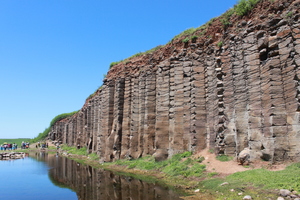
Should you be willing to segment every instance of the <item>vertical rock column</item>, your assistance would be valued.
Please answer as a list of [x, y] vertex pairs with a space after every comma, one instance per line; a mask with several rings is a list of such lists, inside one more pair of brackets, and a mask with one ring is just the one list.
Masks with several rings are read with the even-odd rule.
[[[225, 133], [227, 129], [227, 119], [224, 112], [225, 108], [224, 99], [224, 92], [225, 90], [223, 80], [223, 76], [222, 61], [221, 57], [216, 57], [216, 61], [214, 65], [215, 69], [216, 77], [217, 84], [216, 82], [217, 100], [217, 111], [214, 113], [217, 113], [217, 119], [215, 119], [217, 123], [216, 132], [216, 140], [217, 152], [220, 154], [224, 154], [226, 149], [225, 144]], [[220, 48], [218, 51], [220, 52]]]
[[221, 65], [220, 69], [215, 69], [218, 71], [217, 78], [218, 80], [223, 82], [224, 88], [223, 94], [219, 94], [218, 97], [219, 100], [223, 99], [224, 104], [224, 108], [219, 108], [219, 114], [226, 118], [225, 126], [226, 128], [223, 133], [224, 137], [225, 149], [225, 155], [236, 156], [236, 130], [235, 123], [234, 98], [233, 71], [232, 73], [233, 62], [237, 62], [235, 56], [234, 47], [230, 44], [234, 44], [234, 36], [231, 41], [228, 42], [229, 46], [221, 55]]
[[94, 129], [93, 128], [95, 124], [94, 123], [94, 112], [95, 102], [94, 98], [90, 100], [88, 106], [88, 110], [87, 115], [88, 113], [87, 122], [87, 138], [86, 136], [87, 144], [87, 152], [90, 153], [92, 152], [93, 148], [93, 144], [95, 141], [93, 137], [93, 133]]
[[236, 134], [236, 151], [237, 153], [241, 152], [244, 148], [248, 147], [248, 129], [249, 131], [248, 122], [248, 95], [247, 76], [247, 72], [246, 67], [244, 63], [244, 59], [250, 59], [243, 56], [243, 50], [248, 48], [248, 47], [253, 45], [254, 41], [254, 34], [250, 34], [252, 35], [247, 36], [242, 40], [236, 41], [235, 46], [236, 57], [239, 62], [233, 64], [233, 70], [234, 93], [235, 101], [235, 112]]
[[111, 159], [113, 160], [120, 159], [121, 148], [122, 130], [123, 115], [124, 97], [124, 90], [125, 82], [123, 78], [120, 78], [115, 81], [116, 85], [115, 86], [114, 96], [113, 117], [112, 129], [106, 140], [106, 147], [105, 156], [107, 161]]
[[192, 67], [193, 63], [190, 61], [184, 61], [183, 64], [183, 95], [184, 99], [183, 104], [183, 139], [185, 144], [184, 149], [190, 151], [195, 148], [192, 146], [193, 142], [193, 134], [191, 131], [191, 82], [192, 76], [191, 78], [192, 71]]
[[156, 85], [157, 90], [156, 91], [156, 115], [155, 134], [156, 132], [155, 139], [155, 146], [156, 150], [154, 156], [157, 161], [165, 159], [168, 157], [169, 137], [169, 104], [170, 106], [169, 98], [170, 94], [169, 87], [169, 83], [170, 79], [169, 74], [169, 64], [167, 63], [161, 63], [158, 67], [158, 69], [156, 73], [157, 80]]
[[114, 81], [111, 81], [104, 85], [102, 91], [101, 103], [102, 107], [101, 112], [102, 110], [101, 117], [101, 126], [102, 126], [100, 138], [100, 142], [99, 153], [101, 161], [111, 161], [112, 158], [108, 155], [113, 151], [111, 147], [110, 151], [108, 146], [107, 148], [107, 143], [106, 145], [107, 139], [111, 133], [112, 129], [114, 105]]
[[139, 73], [138, 99], [138, 114], [139, 112], [138, 119], [138, 125], [137, 123], [138, 129], [138, 154], [141, 155], [142, 155], [145, 147], [144, 145], [145, 139], [146, 136], [144, 131], [145, 129], [145, 101], [146, 93], [145, 89], [146, 77], [146, 73], [143, 71], [141, 71], [140, 75]]
[[131, 130], [130, 132], [131, 125], [130, 127], [131, 117], [131, 104], [132, 100], [131, 95], [132, 91], [131, 82], [131, 77], [129, 76], [128, 75], [125, 79], [124, 98], [123, 116], [122, 131], [121, 150], [121, 154], [120, 158], [123, 159], [129, 156], [130, 152], [129, 153], [130, 143], [130, 137]]
[[93, 135], [93, 141], [92, 152], [96, 153], [97, 151], [97, 147], [99, 140], [98, 142], [99, 126], [99, 117], [100, 113], [99, 108], [100, 110], [99, 99], [99, 95], [98, 95], [94, 97], [94, 118]]
[[[174, 65], [174, 76], [173, 74], [174, 79], [173, 88], [172, 92], [174, 96], [174, 100], [169, 103], [172, 103], [174, 116], [173, 142], [171, 148], [170, 146], [171, 155], [174, 154], [180, 153], [187, 149], [188, 143], [187, 138], [184, 138], [184, 107], [183, 109], [184, 103], [184, 80], [183, 63], [181, 62], [175, 62]], [[186, 54], [186, 50], [185, 48], [181, 54], [183, 56], [187, 55]]]
[[103, 114], [102, 107], [103, 107], [101, 103], [102, 103], [102, 99], [103, 95], [102, 94], [102, 89], [101, 91], [98, 95], [97, 97], [98, 99], [98, 123], [97, 127], [98, 125], [98, 130], [96, 134], [97, 134], [97, 140], [96, 151], [97, 155], [100, 155], [101, 144], [102, 128], [103, 130], [102, 121], [103, 120], [102, 115]]
[[197, 61], [193, 61], [192, 72], [192, 76], [191, 87], [192, 85], [191, 94], [191, 124], [190, 122], [191, 128], [191, 150], [194, 151], [199, 151], [205, 148], [206, 146], [207, 133], [206, 130], [206, 119], [207, 113], [205, 105], [205, 99], [206, 95], [205, 90], [205, 78], [204, 67], [202, 63]]
[[[290, 142], [294, 141], [293, 133], [289, 126], [287, 122], [287, 102], [291, 102], [291, 100], [295, 100], [294, 98], [296, 95], [295, 91], [294, 76], [295, 78], [294, 69], [292, 65], [292, 58], [295, 53], [293, 42], [291, 26], [287, 25], [280, 27], [277, 32], [278, 46], [279, 51], [280, 69], [280, 73], [277, 77], [281, 83], [278, 93], [279, 92], [281, 93], [282, 97], [281, 96], [276, 100], [280, 100], [277, 105], [275, 105], [274, 115], [272, 119], [273, 123], [276, 127], [273, 131], [273, 133], [276, 137], [275, 149], [274, 156], [274, 161], [279, 161], [286, 160], [290, 151]], [[293, 92], [291, 92], [291, 87], [294, 87]]]
[[[299, 147], [300, 135], [300, 80], [300, 26], [300, 20], [299, 16], [293, 19], [292, 30], [292, 40], [294, 48], [294, 52], [291, 52], [290, 57], [286, 62], [287, 66], [286, 71], [286, 75], [283, 79], [289, 81], [285, 87], [287, 92], [285, 93], [286, 99], [286, 105], [288, 113], [287, 114], [287, 122], [289, 126], [289, 139], [290, 149], [289, 156], [294, 160], [299, 162], [300, 158], [300, 151]], [[293, 79], [291, 79], [291, 74], [295, 75]]]
[[130, 107], [131, 112], [130, 131], [130, 136], [129, 157], [138, 158], [142, 155], [140, 154], [139, 149], [139, 132], [138, 134], [139, 126], [138, 128], [139, 122], [139, 79], [138, 75], [135, 75], [132, 79], [132, 83], [131, 102], [131, 109]]
[[[214, 148], [218, 146], [216, 138], [217, 134], [218, 116], [218, 101], [217, 97], [218, 93], [222, 93], [222, 91], [217, 92], [216, 87], [217, 83], [216, 72], [215, 68], [214, 57], [210, 55], [204, 54], [202, 56], [204, 62], [205, 70], [205, 81], [206, 97], [207, 125], [207, 131], [209, 139], [209, 146], [211, 149], [215, 149], [216, 152], [219, 152], [219, 150]], [[211, 50], [205, 50], [209, 52]]]
[[155, 73], [151, 71], [147, 71], [146, 73], [145, 94], [145, 111], [144, 132], [144, 147], [143, 156], [150, 155], [154, 154], [155, 150], [155, 131], [156, 111], [156, 104], [155, 106], [156, 98], [156, 78]]
[[257, 33], [251, 33], [251, 39], [248, 44], [244, 50], [244, 64], [247, 70], [247, 77], [249, 105], [248, 107], [249, 119], [249, 128], [248, 133], [249, 147], [251, 150], [250, 159], [260, 159], [261, 155], [261, 151], [263, 147], [262, 143], [263, 139], [262, 128], [262, 108], [261, 93], [262, 95], [261, 86], [261, 75], [260, 62], [263, 62], [259, 59], [260, 55], [264, 54], [264, 49], [267, 45], [267, 39], [264, 31], [260, 31]]
[[84, 145], [84, 143], [82, 139], [83, 137], [83, 130], [84, 126], [83, 121], [83, 112], [80, 110], [77, 116], [77, 129], [76, 138], [75, 145], [80, 145], [78, 146], [83, 147]]

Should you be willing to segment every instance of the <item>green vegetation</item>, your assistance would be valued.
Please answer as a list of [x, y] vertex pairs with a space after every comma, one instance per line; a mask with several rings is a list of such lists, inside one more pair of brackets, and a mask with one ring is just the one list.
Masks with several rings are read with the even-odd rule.
[[233, 158], [226, 155], [218, 155], [220, 156], [216, 156], [216, 159], [223, 162], [229, 161], [233, 159]]
[[295, 163], [285, 168], [287, 169], [280, 171], [270, 171], [266, 169], [259, 169], [251, 170], [243, 172], [239, 172], [231, 175], [226, 178], [229, 182], [234, 182], [240, 180], [241, 180], [245, 183], [246, 182], [254, 183], [252, 184], [257, 187], [262, 187], [265, 189], [287, 189], [291, 190], [300, 191], [300, 163]]
[[54, 117], [50, 123], [50, 126], [53, 126], [56, 122], [69, 117], [72, 116], [78, 112], [79, 111], [73, 111], [75, 112], [65, 113], [61, 114], [56, 116], [57, 117]]
[[254, 7], [260, 0], [239, 0], [238, 4], [234, 6], [234, 12], [239, 16], [243, 16], [247, 14], [248, 14], [248, 12], [252, 10]]
[[99, 158], [99, 157], [96, 153], [92, 153], [87, 156], [92, 160], [98, 160]]
[[183, 153], [174, 155], [169, 159], [164, 161], [156, 162], [152, 156], [148, 156], [133, 160], [118, 160], [114, 162], [110, 163], [106, 163], [105, 165], [119, 165], [126, 166], [130, 169], [134, 168], [142, 170], [156, 170], [164, 172], [166, 175], [174, 177], [174, 176], [193, 177], [198, 177], [202, 176], [205, 169], [205, 165], [198, 163], [203, 160], [201, 159], [196, 159], [196, 160], [191, 158], [192, 153], [190, 152], [185, 152]]
[[224, 27], [225, 28], [226, 28], [231, 25], [230, 17], [235, 13], [235, 10], [234, 9], [230, 9], [224, 13], [221, 17], [220, 20]]
[[135, 57], [143, 55], [152, 53], [157, 50], [163, 47], [165, 45], [159, 45], [151, 49], [144, 52], [140, 52], [133, 55], [123, 60], [122, 60], [115, 62], [110, 63], [110, 69], [115, 65], [120, 64], [118, 63], [126, 62], [131, 59]]
[[65, 145], [61, 145], [61, 149], [68, 152], [68, 153], [73, 154], [86, 156], [88, 155], [87, 148], [85, 147], [78, 149], [77, 148], [73, 146], [69, 146], [64, 144]]
[[78, 112], [79, 111], [75, 111], [70, 113], [65, 113], [58, 115], [52, 119], [51, 123], [50, 121], [50, 126], [43, 131], [43, 132], [38, 134], [38, 136], [30, 140], [30, 143], [34, 143], [45, 139], [48, 135], [51, 130], [51, 128], [56, 122], [66, 118], [72, 116]]
[[292, 18], [293, 14], [294, 15], [293, 11], [289, 11], [286, 15], [287, 20], [288, 19]]
[[[86, 101], [91, 98], [94, 97], [97, 92], [97, 91], [101, 89], [103, 85], [102, 85], [99, 87], [91, 94], [86, 98]], [[103, 75], [105, 80], [106, 76], [106, 75]]]
[[5, 142], [13, 144], [14, 143], [18, 144], [18, 149], [21, 145], [22, 141], [24, 141], [25, 142], [30, 140], [30, 138], [18, 138], [16, 139], [0, 139], [0, 144], [3, 144]]
[[[228, 176], [224, 179], [219, 178], [209, 179], [203, 181], [198, 185], [199, 187], [209, 191], [218, 191], [219, 194], [223, 194], [223, 198], [225, 196], [229, 199], [239, 199], [237, 193], [242, 192], [251, 196], [257, 199], [275, 198], [277, 194], [274, 190], [277, 189], [287, 189], [296, 191], [300, 191], [300, 163], [296, 163], [289, 166], [284, 170], [280, 171], [270, 171], [266, 169], [258, 169], [250, 170], [242, 172], [238, 172]], [[225, 182], [229, 183], [222, 186], [220, 185]], [[232, 189], [237, 192], [229, 192]]]
[[220, 49], [223, 45], [223, 41], [219, 41], [217, 44], [217, 45]]
[[195, 28], [190, 28], [186, 30], [179, 34], [174, 37], [171, 41], [173, 41], [183, 36], [187, 36], [191, 35], [197, 31], [197, 29]]
[[189, 38], [188, 37], [184, 39], [183, 38], [182, 42], [187, 43], [189, 42]]
[[38, 136], [30, 140], [30, 143], [36, 143], [36, 142], [44, 140], [48, 135], [51, 129], [50, 126], [47, 128], [42, 132], [38, 134]]

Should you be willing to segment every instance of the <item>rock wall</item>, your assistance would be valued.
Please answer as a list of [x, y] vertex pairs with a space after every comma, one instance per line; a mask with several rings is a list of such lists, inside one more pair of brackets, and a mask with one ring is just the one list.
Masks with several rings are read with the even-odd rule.
[[181, 38], [171, 42], [152, 53], [133, 58], [112, 67], [109, 72], [102, 86], [85, 104], [80, 112], [70, 118], [59, 121], [52, 128], [50, 138], [71, 145], [86, 146], [90, 152], [96, 152], [103, 162], [123, 158], [136, 158], [146, 155], [154, 155], [157, 160], [162, 160], [176, 153], [187, 151], [199, 151], [206, 148], [214, 149], [216, 153], [236, 156], [245, 148], [249, 148], [251, 153], [251, 160], [262, 158], [269, 161], [300, 160], [300, 103], [300, 87], [299, 83], [300, 75], [300, 28], [299, 0], [278, 0], [274, 2], [267, 0], [262, 0], [247, 16], [241, 17], [235, 16], [231, 17], [232, 24], [228, 27], [223, 25], [220, 19], [216, 19], [206, 26], [204, 32], [201, 28], [190, 41], [184, 43]]

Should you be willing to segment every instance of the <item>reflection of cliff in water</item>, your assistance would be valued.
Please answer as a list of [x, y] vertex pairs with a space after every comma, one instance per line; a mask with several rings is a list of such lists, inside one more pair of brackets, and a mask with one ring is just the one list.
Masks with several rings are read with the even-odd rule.
[[94, 200], [98, 199], [105, 200], [121, 200], [125, 199], [138, 200], [149, 200], [158, 199], [171, 200], [181, 199], [173, 191], [162, 187], [154, 183], [147, 183], [133, 178], [115, 174], [109, 171], [106, 171], [102, 169], [97, 169], [77, 163], [74, 161], [66, 158], [48, 154], [49, 155], [40, 155], [43, 157], [38, 160], [45, 160], [51, 168], [48, 175], [54, 184], [60, 187], [67, 187], [77, 192], [78, 199], [83, 200]]

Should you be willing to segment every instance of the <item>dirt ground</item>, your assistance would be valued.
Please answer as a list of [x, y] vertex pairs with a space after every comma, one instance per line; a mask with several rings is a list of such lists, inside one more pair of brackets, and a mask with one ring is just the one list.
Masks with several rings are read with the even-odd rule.
[[[55, 145], [51, 143], [53, 142], [49, 140], [44, 141], [49, 144], [47, 145], [50, 147], [51, 146], [55, 147]], [[37, 144], [39, 143], [32, 143], [31, 145], [30, 143], [30, 148], [33, 149], [35, 149]], [[41, 141], [41, 143], [42, 143], [42, 142]]]
[[252, 169], [262, 168], [263, 167], [270, 170], [275, 171], [281, 170], [285, 169], [285, 168], [287, 164], [286, 163], [274, 164], [271, 165], [269, 162], [263, 161], [257, 161], [254, 163], [252, 163], [248, 166], [239, 165], [237, 161], [234, 159], [225, 162], [217, 160], [215, 155], [214, 153], [210, 153], [208, 149], [205, 149], [195, 155], [197, 157], [204, 157], [205, 159], [202, 163], [206, 165], [206, 168], [207, 172], [216, 172], [222, 176], [224, 176], [238, 172], [244, 171]]

